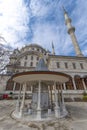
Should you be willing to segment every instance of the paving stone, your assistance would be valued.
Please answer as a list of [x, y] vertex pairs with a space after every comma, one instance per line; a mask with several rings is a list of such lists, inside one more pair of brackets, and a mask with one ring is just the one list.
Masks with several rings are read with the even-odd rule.
[[[45, 122], [46, 121], [40, 122], [35, 122], [40, 128], [40, 130], [87, 130], [87, 103], [81, 102], [82, 103], [78, 102], [68, 102], [70, 103], [66, 103], [67, 108], [69, 112], [69, 116], [65, 119], [61, 119], [53, 121], [49, 122], [51, 121]], [[3, 100], [1, 101], [0, 102], [0, 130], [39, 130], [39, 129], [31, 127], [29, 127], [29, 125], [25, 123], [25, 124], [22, 123], [17, 121], [17, 120], [12, 119], [11, 117], [11, 113], [15, 108], [16, 104], [16, 100]]]

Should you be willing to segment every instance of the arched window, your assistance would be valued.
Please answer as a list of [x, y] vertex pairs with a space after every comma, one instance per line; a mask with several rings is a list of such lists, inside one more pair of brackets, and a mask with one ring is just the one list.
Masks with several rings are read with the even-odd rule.
[[28, 58], [27, 54], [25, 57], [25, 60], [29, 59]]
[[31, 60], [33, 60], [33, 56], [31, 56]]
[[37, 51], [39, 51], [39, 48], [37, 48]]
[[75, 80], [76, 88], [79, 90], [83, 90], [84, 88], [82, 81], [82, 78], [78, 75], [77, 74], [74, 78]]
[[15, 90], [19, 90], [20, 88], [20, 84], [18, 83], [16, 83]]
[[60, 69], [60, 62], [58, 62], [56, 64], [58, 69], [59, 67]]
[[71, 77], [68, 82], [65, 83], [66, 87], [66, 89], [71, 90], [73, 90], [74, 89]]
[[34, 50], [34, 48], [31, 49]]
[[25, 60], [24, 64], [25, 68], [27, 66], [27, 62]]
[[[57, 82], [56, 89], [60, 89], [61, 91], [61, 85], [62, 84], [58, 83]], [[63, 88], [63, 83], [62, 85], [62, 90]]]
[[13, 90], [14, 84], [14, 83], [10, 78], [7, 82], [6, 89], [8, 91]]
[[32, 63], [31, 61], [30, 66], [33, 67], [33, 62]]
[[76, 69], [76, 64], [74, 63], [72, 63], [73, 67], [73, 69]]
[[[7, 81], [6, 90], [9, 91], [13, 91], [14, 86], [14, 82], [10, 79]], [[18, 83], [16, 83], [15, 90], [19, 90], [20, 86], [20, 84]]]
[[37, 57], [37, 60], [39, 60], [39, 57]]
[[83, 63], [80, 63], [81, 70], [82, 69], [84, 69]]
[[27, 83], [26, 89], [27, 91], [31, 91], [31, 86], [28, 84]]
[[38, 62], [36, 62], [36, 67], [38, 64]]
[[65, 65], [66, 70], [68, 67], [68, 63], [67, 62], [64, 63]]

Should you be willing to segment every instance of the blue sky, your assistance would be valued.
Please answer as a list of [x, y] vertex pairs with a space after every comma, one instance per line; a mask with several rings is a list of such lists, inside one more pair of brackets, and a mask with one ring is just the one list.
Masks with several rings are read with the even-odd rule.
[[14, 48], [25, 46], [27, 44], [34, 43], [38, 44], [47, 49], [51, 51], [52, 50], [51, 46], [53, 41], [55, 48], [56, 54], [61, 55], [75, 55], [75, 53], [70, 37], [67, 33], [67, 28], [65, 24], [63, 12], [62, 7], [63, 4], [68, 13], [70, 18], [72, 19], [72, 24], [76, 29], [75, 33], [80, 47], [84, 55], [87, 56], [87, 5], [87, 1], [85, 0], [0, 0], [0, 35], [6, 39], [7, 43], [3, 41], [0, 41], [0, 43], [7, 45], [7, 44], [13, 47]]

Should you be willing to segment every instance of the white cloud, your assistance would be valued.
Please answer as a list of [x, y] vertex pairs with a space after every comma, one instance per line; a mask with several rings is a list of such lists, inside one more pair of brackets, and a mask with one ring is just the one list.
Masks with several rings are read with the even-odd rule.
[[40, 16], [38, 17], [45, 15], [47, 12], [49, 8], [45, 7], [47, 6], [42, 5], [40, 0], [31, 0], [30, 5], [31, 12], [33, 16]]
[[[64, 23], [65, 21], [64, 22], [63, 12], [61, 8], [62, 5], [65, 5], [66, 10], [69, 11], [69, 15], [72, 19], [72, 25], [76, 27], [76, 35], [81, 48], [84, 54], [87, 55], [86, 49], [84, 49], [84, 46], [86, 46], [87, 32], [87, 9], [86, 4], [87, 6], [87, 1], [80, 0], [80, 3], [79, 0], [74, 1], [72, 0], [66, 2], [66, 0], [59, 0], [59, 4], [58, 1], [44, 0], [34, 0], [28, 1], [28, 5], [27, 7], [24, 1], [25, 0], [0, 0], [0, 35], [1, 35], [5, 38], [7, 42], [11, 44], [11, 46], [15, 46], [16, 47], [21, 46], [26, 43], [28, 43], [28, 41], [36, 43], [41, 45], [45, 48], [50, 49], [52, 40], [54, 43], [55, 49], [57, 54], [60, 54], [69, 55], [73, 52], [74, 52], [73, 46], [69, 35], [67, 33], [67, 28]], [[30, 20], [33, 18], [35, 19], [34, 23]], [[51, 16], [54, 15], [54, 17]], [[8, 43], [3, 43], [6, 44]]]
[[17, 46], [14, 44], [17, 40], [18, 41], [24, 38], [28, 29], [28, 28], [27, 24], [29, 19], [28, 18], [27, 9], [24, 5], [22, 0], [6, 0], [8, 1], [4, 0], [0, 0], [1, 4], [0, 2], [0, 14], [1, 12], [2, 16], [0, 16], [0, 34], [5, 38], [7, 42], [11, 44], [13, 46]]

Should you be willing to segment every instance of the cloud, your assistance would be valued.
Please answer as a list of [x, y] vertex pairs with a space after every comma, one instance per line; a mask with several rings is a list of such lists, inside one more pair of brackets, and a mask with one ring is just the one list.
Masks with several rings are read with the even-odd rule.
[[24, 5], [22, 0], [11, 0], [5, 1], [7, 0], [1, 0], [0, 3], [1, 1], [0, 6], [0, 14], [1, 12], [2, 16], [0, 16], [0, 34], [5, 38], [7, 42], [11, 44], [11, 46], [16, 46], [16, 44], [15, 43], [20, 40], [22, 39], [22, 41], [24, 37], [25, 38], [27, 31], [28, 33], [29, 27], [28, 28], [27, 24], [29, 21], [27, 9]]
[[[76, 31], [75, 33], [77, 37], [78, 42], [85, 56], [86, 55], [87, 55], [86, 43], [87, 35], [87, 24], [86, 19], [87, 21], [87, 14], [86, 16], [87, 10], [87, 6], [86, 8], [87, 2], [87, 1], [80, 0], [80, 3], [79, 0], [74, 1], [72, 0], [66, 2], [66, 0], [19, 0], [7, 0], [9, 1], [4, 0], [0, 0], [0, 35], [4, 37], [9, 44], [14, 47], [20, 47], [24, 45], [24, 44], [35, 43], [39, 44], [46, 48], [47, 49], [51, 50], [51, 43], [53, 40], [55, 46], [56, 54], [63, 55], [75, 55], [75, 52], [70, 37], [67, 33], [67, 28], [65, 24], [62, 8], [62, 5], [64, 5], [69, 14], [69, 15], [72, 19], [72, 25], [76, 27]], [[5, 43], [3, 44], [8, 44], [6, 43]]]

